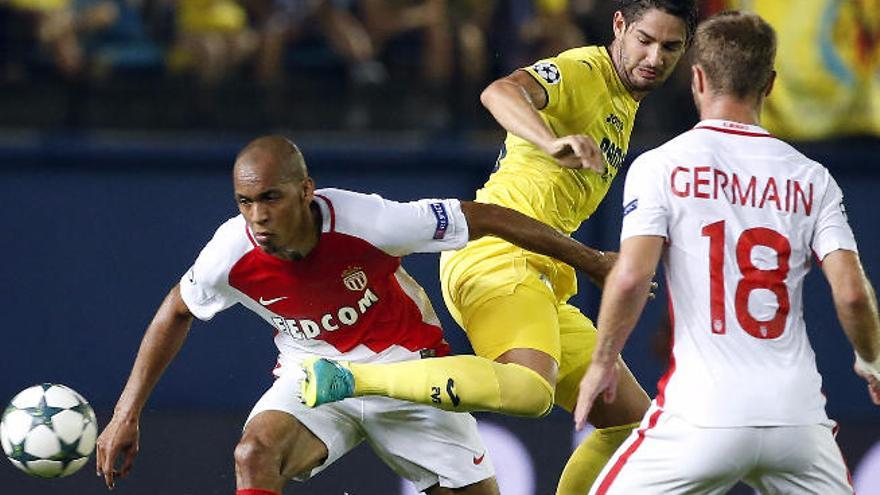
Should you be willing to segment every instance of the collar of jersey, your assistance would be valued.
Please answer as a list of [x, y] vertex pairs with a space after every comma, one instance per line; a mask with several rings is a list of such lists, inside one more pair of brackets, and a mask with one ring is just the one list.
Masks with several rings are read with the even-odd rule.
[[736, 134], [759, 137], [770, 137], [771, 135], [767, 130], [759, 126], [740, 123], [738, 122], [719, 119], [707, 119], [699, 122], [693, 129], [705, 129]]

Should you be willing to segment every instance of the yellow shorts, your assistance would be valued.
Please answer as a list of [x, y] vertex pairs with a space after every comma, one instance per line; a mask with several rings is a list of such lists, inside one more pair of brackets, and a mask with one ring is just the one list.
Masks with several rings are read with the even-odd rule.
[[553, 357], [559, 364], [555, 403], [571, 412], [576, 402], [579, 383], [589, 364], [596, 341], [596, 329], [592, 321], [580, 312], [578, 308], [559, 300], [551, 288], [548, 279], [524, 257], [513, 254], [468, 263], [459, 253], [441, 258], [441, 283], [444, 300], [452, 316], [465, 331], [476, 354], [493, 360], [509, 350], [523, 348], [539, 350]]

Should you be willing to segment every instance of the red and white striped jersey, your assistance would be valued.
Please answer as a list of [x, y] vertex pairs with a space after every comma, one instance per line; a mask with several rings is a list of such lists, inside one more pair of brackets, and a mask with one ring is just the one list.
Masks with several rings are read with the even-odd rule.
[[388, 201], [376, 195], [367, 195], [336, 189], [321, 189], [314, 195], [323, 221], [319, 241], [312, 251], [301, 260], [282, 260], [266, 253], [258, 245], [241, 214], [222, 224], [180, 281], [181, 296], [193, 315], [207, 321], [217, 313], [239, 303], [258, 314], [275, 329], [275, 342], [279, 350], [278, 375], [283, 367], [296, 366], [305, 354], [355, 361], [396, 361], [418, 357], [423, 350], [441, 356], [449, 353], [438, 319], [424, 291], [402, 268], [400, 257], [413, 252], [430, 252], [463, 247], [468, 239], [467, 225], [458, 200], [423, 200], [407, 203]]
[[828, 253], [840, 249], [856, 251], [857, 247], [845, 215], [841, 190], [826, 169], [759, 127], [718, 120], [707, 120], [662, 146], [639, 157], [630, 168], [625, 185], [622, 240], [634, 236], [663, 236], [669, 242], [663, 256], [669, 290], [674, 332], [670, 369], [660, 382], [656, 404], [698, 426], [715, 427], [813, 424], [827, 419], [821, 381], [803, 321], [803, 280], [810, 268], [812, 255], [821, 261]]

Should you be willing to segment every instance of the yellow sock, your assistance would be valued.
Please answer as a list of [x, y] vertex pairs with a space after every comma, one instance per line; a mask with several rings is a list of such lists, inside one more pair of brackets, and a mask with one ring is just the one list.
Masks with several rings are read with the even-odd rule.
[[553, 388], [536, 372], [526, 367], [514, 363], [503, 364], [473, 355], [462, 355], [385, 364], [351, 364], [350, 368], [355, 378], [355, 396], [380, 395], [434, 406], [446, 410], [461, 412], [488, 411], [518, 416], [539, 417], [548, 414], [553, 405]]
[[633, 429], [637, 427], [639, 422], [625, 425], [600, 429], [594, 431], [578, 446], [569, 459], [563, 471], [557, 489], [556, 495], [584, 495], [588, 492], [607, 462]]

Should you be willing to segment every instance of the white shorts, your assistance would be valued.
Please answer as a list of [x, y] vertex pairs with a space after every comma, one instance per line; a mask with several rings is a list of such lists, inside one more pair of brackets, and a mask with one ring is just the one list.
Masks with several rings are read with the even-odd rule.
[[270, 389], [260, 398], [247, 418], [246, 424], [258, 413], [269, 410], [283, 411], [292, 415], [327, 446], [328, 456], [325, 462], [308, 473], [294, 478], [302, 482], [323, 470], [365, 440], [379, 457], [400, 476], [412, 482], [419, 492], [435, 485], [450, 488], [458, 488], [484, 480], [494, 475], [494, 468], [478, 432], [476, 421], [470, 414], [449, 412], [424, 405], [377, 396], [351, 398], [313, 408], [304, 407], [298, 396], [299, 388], [298, 373], [292, 372], [279, 377]]
[[852, 495], [854, 491], [844, 460], [834, 437], [835, 423], [798, 426], [706, 428], [695, 426], [652, 405], [641, 424], [618, 449], [606, 465], [589, 493], [593, 495], [627, 494], [724, 494], [741, 480], [763, 494], [795, 494]]

